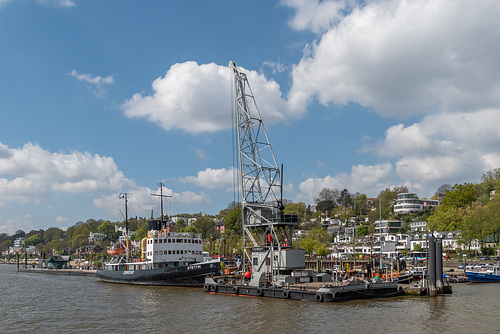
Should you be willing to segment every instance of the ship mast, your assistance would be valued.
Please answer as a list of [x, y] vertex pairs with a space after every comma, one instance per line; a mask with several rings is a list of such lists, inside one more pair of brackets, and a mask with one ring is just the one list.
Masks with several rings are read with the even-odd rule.
[[125, 204], [125, 217], [126, 237], [126, 258], [128, 262], [128, 260], [130, 256], [129, 234], [129, 230], [128, 211], [128, 196], [127, 198], [128, 193], [120, 193], [119, 198], [124, 198]]
[[160, 222], [161, 220], [161, 225], [162, 229], [164, 227], [164, 223], [163, 221], [164, 217], [163, 206], [163, 198], [166, 197], [173, 197], [169, 195], [163, 195], [163, 189], [164, 183], [162, 182], [157, 183], [157, 184], [160, 188], [160, 194], [151, 194], [152, 196], [156, 196], [160, 197], [161, 215]]
[[290, 268], [282, 257], [288, 255], [283, 251], [292, 249], [293, 228], [299, 223], [296, 215], [283, 215], [284, 208], [282, 198], [282, 172], [278, 166], [262, 119], [246, 75], [232, 61], [228, 64], [234, 77], [235, 101], [235, 125], [237, 129], [240, 183], [242, 212], [243, 238], [243, 263], [248, 264], [252, 269], [252, 285], [259, 285], [264, 281], [272, 281], [275, 275]]

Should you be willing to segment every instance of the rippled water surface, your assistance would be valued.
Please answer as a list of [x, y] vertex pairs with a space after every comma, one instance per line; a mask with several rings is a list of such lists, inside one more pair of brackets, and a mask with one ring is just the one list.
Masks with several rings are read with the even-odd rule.
[[103, 283], [94, 277], [85, 277], [24, 273], [17, 273], [14, 265], [0, 265], [1, 296], [0, 301], [0, 333], [215, 333], [324, 333], [328, 332], [351, 333], [359, 332], [366, 333], [500, 333], [500, 284], [453, 284], [453, 295], [439, 296], [434, 298], [420, 297], [402, 297], [342, 303], [320, 303], [205, 294], [200, 288], [158, 287], [123, 285]]

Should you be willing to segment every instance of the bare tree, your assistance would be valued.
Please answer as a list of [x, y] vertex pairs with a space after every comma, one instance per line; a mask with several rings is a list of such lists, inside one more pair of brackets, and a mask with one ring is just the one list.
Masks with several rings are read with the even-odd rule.
[[319, 202], [326, 201], [332, 201], [335, 205], [340, 195], [340, 193], [338, 189], [323, 188], [320, 192], [317, 198], [315, 198], [315, 203], [318, 204]]

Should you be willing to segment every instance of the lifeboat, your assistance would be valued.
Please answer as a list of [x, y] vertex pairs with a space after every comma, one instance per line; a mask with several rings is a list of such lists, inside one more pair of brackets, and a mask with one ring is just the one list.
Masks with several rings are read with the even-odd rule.
[[125, 250], [125, 248], [121, 247], [120, 248], [110, 249], [112, 250], [107, 250], [107, 252], [108, 254], [116, 256], [119, 255], [123, 254]]

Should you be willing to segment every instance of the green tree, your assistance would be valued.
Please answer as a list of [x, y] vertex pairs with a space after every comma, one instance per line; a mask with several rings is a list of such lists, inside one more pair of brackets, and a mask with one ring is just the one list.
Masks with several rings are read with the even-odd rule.
[[491, 215], [489, 211], [488, 207], [475, 204], [470, 208], [470, 213], [465, 220], [465, 225], [463, 229], [469, 231], [472, 237], [480, 241], [481, 246], [484, 246], [485, 242], [487, 222], [491, 219]]
[[477, 198], [477, 190], [475, 185], [470, 183], [465, 183], [463, 184], [455, 184], [450, 191], [448, 191], [442, 201], [442, 207], [447, 208], [453, 206], [457, 208], [463, 208], [473, 203]]
[[180, 229], [180, 232], [189, 233], [197, 233], [197, 231], [196, 227], [192, 226], [185, 226]]
[[356, 233], [358, 237], [362, 237], [367, 235], [369, 234], [368, 227], [366, 225], [362, 225], [358, 227]]
[[241, 207], [236, 207], [227, 213], [227, 214], [224, 219], [224, 223], [226, 234], [228, 234], [232, 233], [236, 235], [241, 235], [242, 233]]
[[316, 207], [317, 211], [321, 212], [325, 214], [325, 216], [328, 216], [329, 212], [330, 212], [335, 208], [335, 204], [333, 201], [329, 200], [326, 200], [319, 202]]
[[319, 242], [316, 240], [312, 238], [308, 238], [306, 237], [302, 239], [300, 243], [301, 248], [304, 249], [305, 253], [310, 255], [311, 256], [315, 250], [319, 245]]
[[29, 246], [35, 246], [40, 243], [42, 242], [42, 237], [38, 234], [36, 234], [31, 236], [25, 240], [24, 244], [26, 247]]
[[285, 207], [284, 212], [286, 214], [294, 214], [298, 215], [300, 219], [303, 219], [306, 213], [306, 207], [305, 203], [301, 202], [297, 202], [299, 203], [288, 203], [283, 206]]
[[213, 220], [207, 215], [204, 215], [196, 220], [193, 225], [197, 230], [197, 232], [202, 234], [204, 240], [205, 239], [206, 239], [208, 235], [215, 232], [215, 224]]
[[115, 227], [110, 221], [106, 221], [99, 225], [97, 229], [99, 233], [104, 234], [109, 240], [109, 238], [115, 231]]
[[433, 215], [429, 217], [427, 222], [427, 226], [429, 230], [445, 231], [449, 231], [460, 230], [462, 222], [462, 217], [461, 210], [454, 206], [449, 207], [439, 206], [435, 211]]
[[490, 219], [486, 223], [486, 227], [487, 233], [491, 235], [497, 247], [499, 246], [500, 242], [500, 200], [497, 196], [487, 204], [490, 214]]

